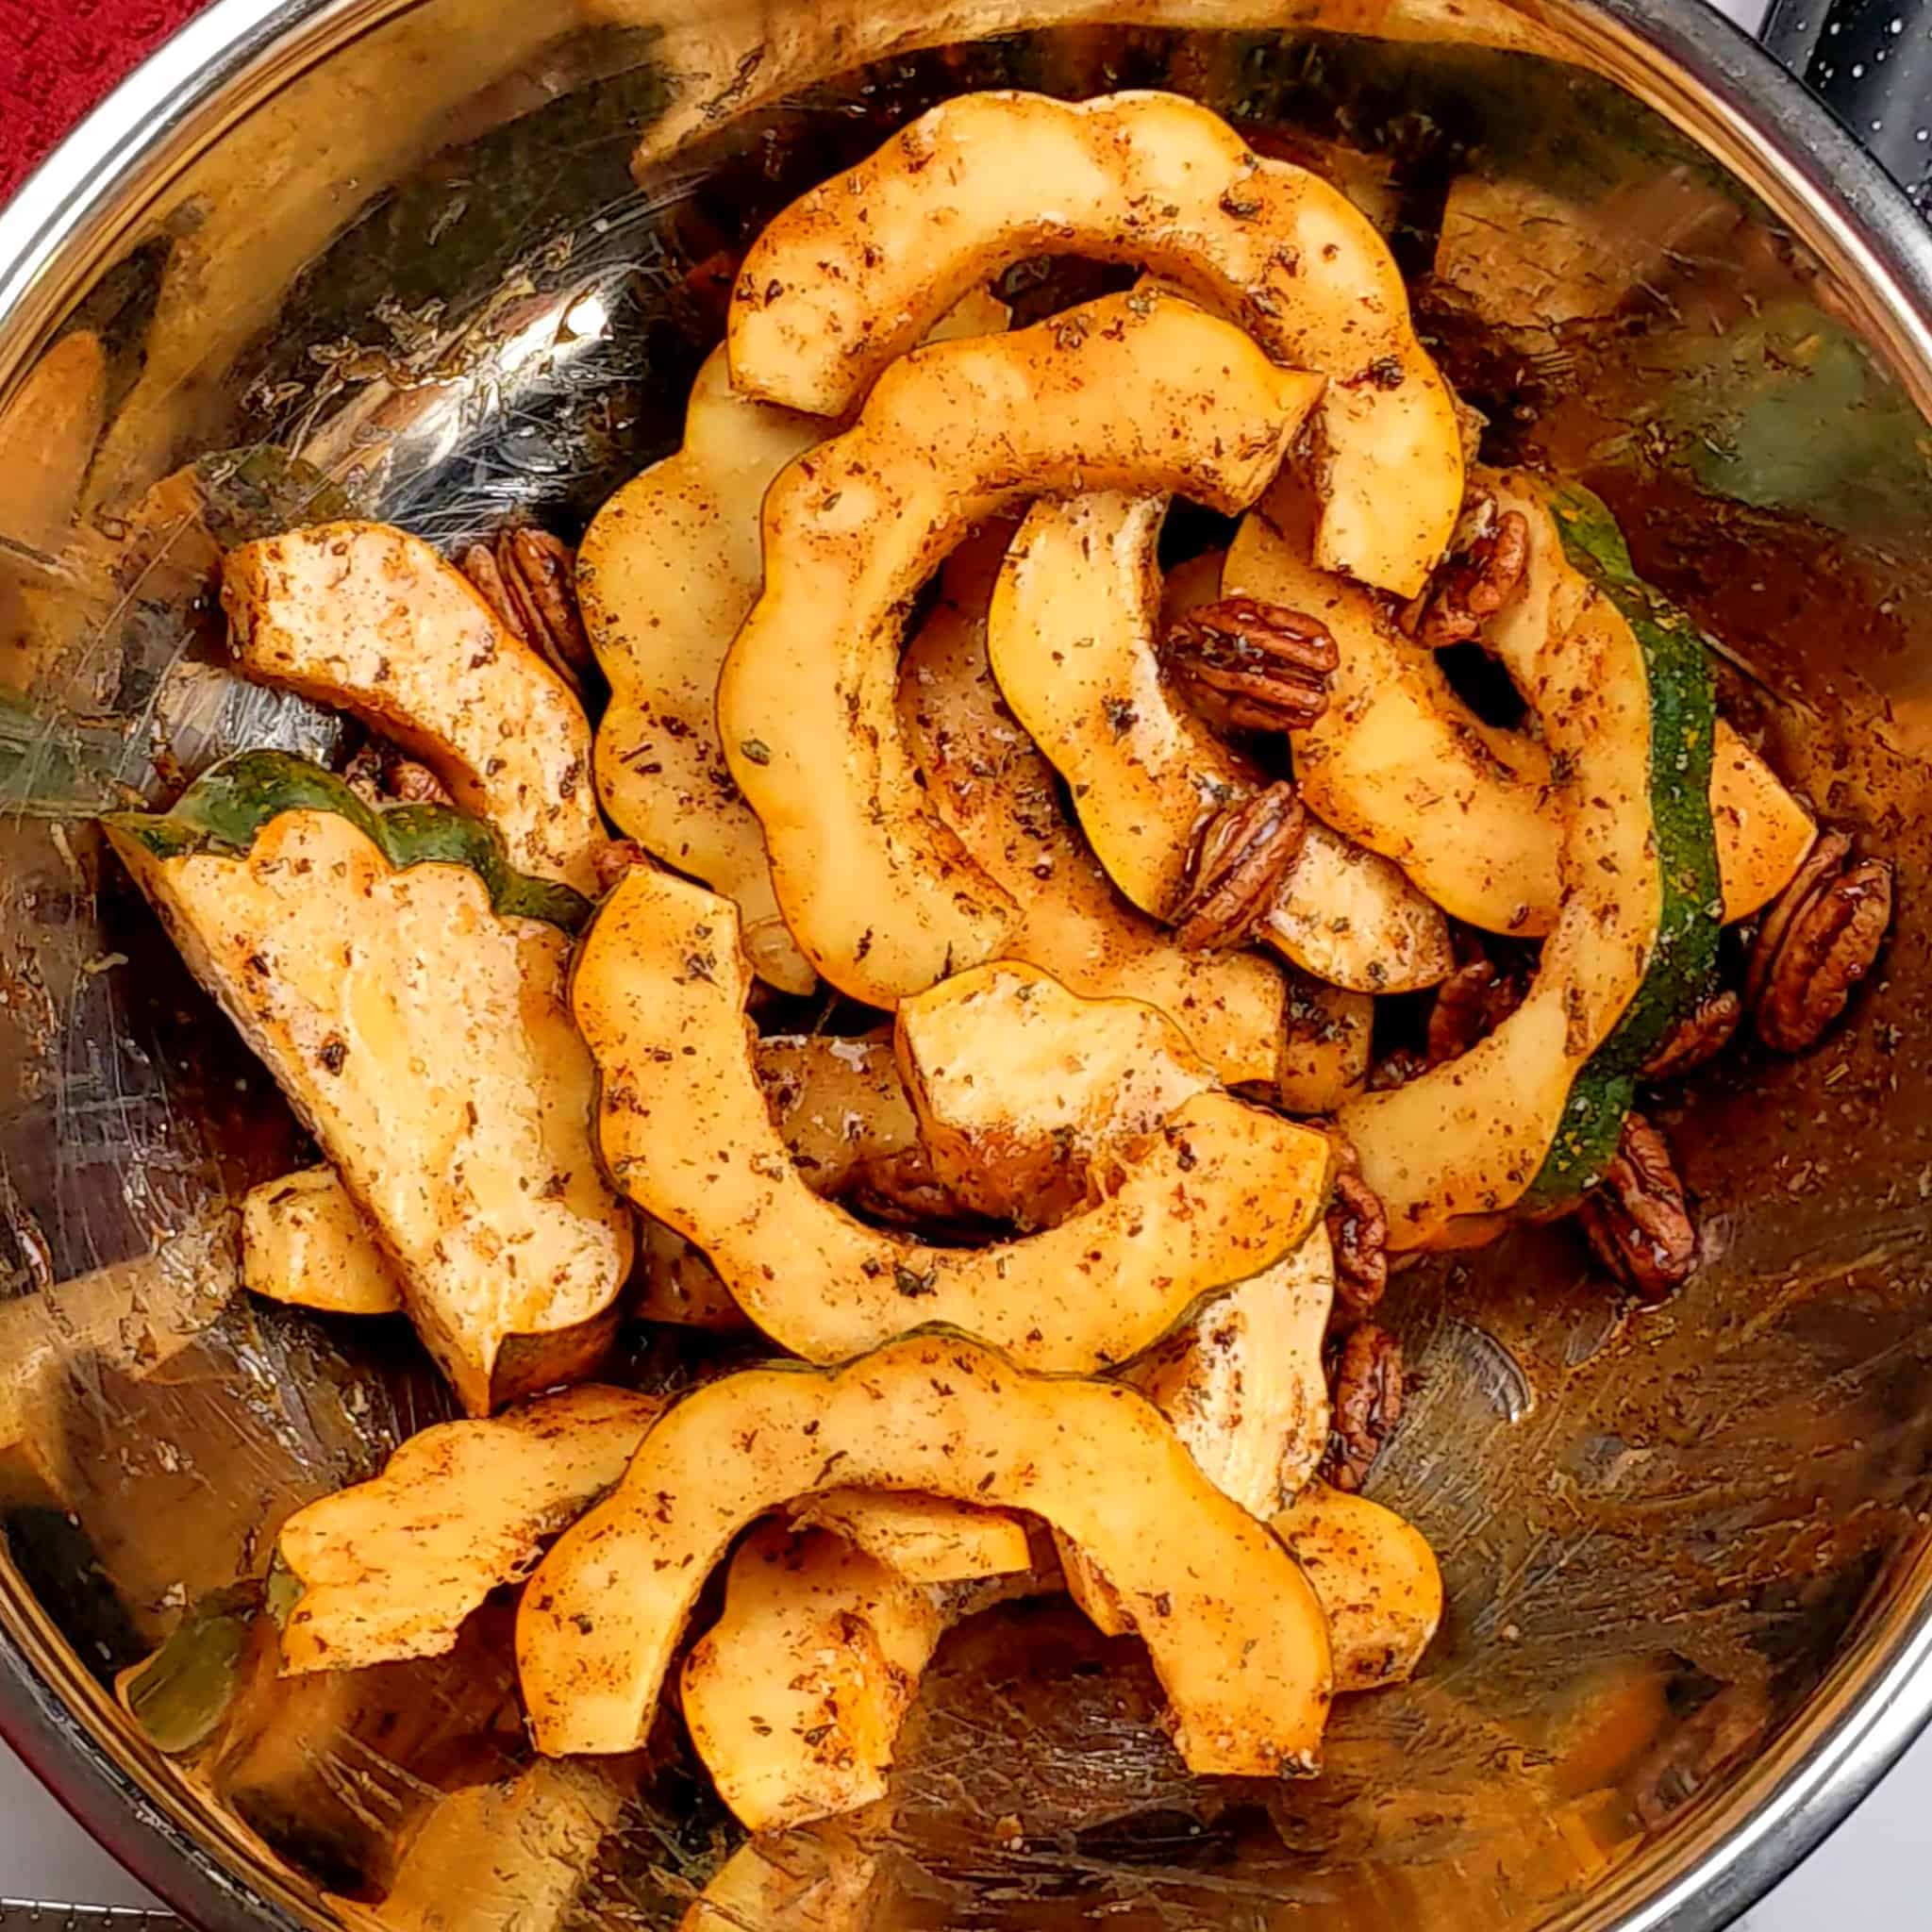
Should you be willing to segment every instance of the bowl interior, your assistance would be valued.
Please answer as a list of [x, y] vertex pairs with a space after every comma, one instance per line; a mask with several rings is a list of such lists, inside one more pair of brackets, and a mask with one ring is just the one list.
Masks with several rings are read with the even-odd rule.
[[[1624, 1874], [1748, 1806], [1760, 1761], [1872, 1629], [1907, 1606], [1932, 1445], [1932, 1332], [1923, 1319], [1932, 1115], [1914, 1070], [1929, 1048], [1921, 877], [1932, 731], [1932, 448], [1917, 408], [1865, 342], [1867, 311], [1783, 218], [1548, 28], [1499, 8], [1332, 8], [1308, 25], [1257, 27], [1235, 6], [1139, 8], [1132, 19], [828, 5], [807, 19], [559, 0], [507, 9], [429, 3], [347, 11], [95, 243], [0, 398], [0, 1615], [105, 1754], [266, 1899], [310, 1919], [475, 1925], [675, 1924], [736, 1840], [672, 1719], [641, 1757], [579, 1779], [532, 1762], [496, 1605], [446, 1659], [284, 1683], [251, 1639], [218, 1746], [166, 1757], [113, 1705], [113, 1678], [236, 1577], [262, 1574], [278, 1522], [451, 1407], [400, 1324], [310, 1316], [241, 1294], [233, 1204], [308, 1152], [275, 1089], [175, 958], [90, 823], [106, 804], [163, 797], [232, 748], [265, 742], [336, 757], [341, 724], [230, 675], [210, 585], [222, 544], [339, 512], [384, 518], [453, 546], [522, 511], [573, 539], [613, 486], [676, 445], [691, 376], [723, 327], [710, 276], [775, 209], [933, 102], [965, 88], [1178, 88], [1343, 186], [1387, 232], [1445, 370], [1486, 418], [1484, 455], [1580, 475], [1621, 513], [1639, 564], [1718, 640], [1723, 708], [1826, 817], [1900, 864], [1900, 920], [1854, 1022], [1804, 1059], [1751, 1051], [1670, 1094], [1660, 1109], [1698, 1201], [1705, 1265], [1668, 1309], [1636, 1317], [1607, 1292], [1570, 1230], [1534, 1227], [1401, 1274], [1390, 1306], [1419, 1381], [1374, 1491], [1416, 1520], [1443, 1558], [1452, 1614], [1415, 1685], [1341, 1706], [1323, 1781], [1275, 1787], [1191, 1780], [1164, 1740], [1144, 1660], [1053, 1602], [994, 1609], [955, 1633], [927, 1678], [877, 1832], [803, 1834], [785, 1849], [807, 1902], [745, 1922], [803, 1924], [855, 1857], [875, 1860], [878, 1925], [1535, 1926], [1603, 1922]], [[694, 1351], [642, 1329], [626, 1336], [619, 1374], [675, 1387]]]

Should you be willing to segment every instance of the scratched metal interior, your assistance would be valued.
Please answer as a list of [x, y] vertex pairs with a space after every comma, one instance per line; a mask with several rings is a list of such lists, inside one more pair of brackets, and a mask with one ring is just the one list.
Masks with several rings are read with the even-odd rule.
[[[1191, 1780], [1165, 1743], [1144, 1662], [1053, 1602], [990, 1612], [954, 1634], [909, 1724], [870, 1912], [876, 1926], [1538, 1927], [1591, 1895], [1660, 1834], [1693, 1831], [1873, 1622], [1896, 1612], [1932, 1460], [1924, 866], [1932, 627], [1925, 426], [1857, 345], [1836, 291], [1697, 153], [1610, 85], [1541, 56], [1513, 19], [1355, 8], [1341, 31], [1073, 26], [1016, 33], [989, 11], [822, 7], [668, 25], [590, 1], [495, 9], [451, 1], [400, 10], [233, 126], [113, 251], [0, 417], [0, 1612], [16, 1631], [43, 1617], [71, 1645], [61, 1690], [114, 1757], [184, 1800], [216, 1856], [306, 1913], [367, 1924], [671, 1926], [736, 1837], [670, 1721], [651, 1752], [607, 1770], [607, 1803], [531, 1786], [498, 1609], [476, 1618], [454, 1658], [277, 1686], [259, 1656], [212, 1747], [163, 1760], [115, 1713], [106, 1687], [206, 1593], [265, 1566], [277, 1523], [450, 1407], [406, 1330], [266, 1307], [238, 1292], [231, 1204], [305, 1153], [285, 1108], [108, 861], [88, 815], [108, 801], [161, 800], [227, 750], [264, 741], [338, 755], [338, 723], [230, 676], [208, 589], [219, 545], [347, 506], [451, 544], [526, 509], [572, 537], [614, 484], [675, 444], [685, 387], [720, 325], [685, 272], [928, 103], [967, 86], [1179, 85], [1250, 125], [1371, 156], [1424, 322], [1458, 383], [1490, 415], [1486, 453], [1581, 473], [1624, 514], [1640, 563], [1718, 634], [1725, 708], [1824, 812], [1901, 863], [1899, 929], [1853, 1024], [1795, 1063], [1744, 1051], [1659, 1107], [1702, 1207], [1703, 1271], [1667, 1310], [1633, 1317], [1557, 1227], [1401, 1274], [1390, 1302], [1419, 1379], [1407, 1422], [1374, 1483], [1441, 1552], [1453, 1609], [1416, 1684], [1341, 1707], [1324, 1780], [1276, 1788]], [[1632, 278], [1602, 313], [1495, 315], [1429, 275], [1448, 183], [1468, 167], [1590, 200]], [[1669, 178], [1716, 210], [1689, 241], [1658, 252], [1642, 184]], [[433, 1818], [445, 1828], [434, 1912], [398, 1874]], [[634, 1336], [624, 1373], [675, 1374], [674, 1343]], [[489, 1786], [515, 1786], [515, 1829], [478, 1808]]]

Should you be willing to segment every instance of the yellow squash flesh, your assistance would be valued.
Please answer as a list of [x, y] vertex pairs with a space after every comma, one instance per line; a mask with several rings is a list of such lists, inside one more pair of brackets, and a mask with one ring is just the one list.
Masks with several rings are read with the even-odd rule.
[[[1513, 1206], [1534, 1179], [1558, 1127], [1572, 1082], [1614, 1025], [1641, 982], [1657, 928], [1662, 901], [1651, 824], [1649, 687], [1641, 648], [1615, 607], [1573, 573], [1547, 623], [1491, 625], [1490, 641], [1542, 724], [1550, 752], [1572, 770], [1557, 808], [1564, 814], [1561, 906], [1524, 1003], [1474, 1048], [1396, 1089], [1364, 1094], [1344, 1106], [1338, 1119], [1360, 1156], [1363, 1178], [1385, 1204], [1392, 1251], [1424, 1245], [1457, 1216], [1491, 1214]], [[1534, 489], [1507, 476], [1496, 483], [1500, 508], [1523, 508], [1541, 545], [1560, 542]]]
[[671, 1656], [703, 1581], [741, 1528], [773, 1506], [838, 1482], [924, 1491], [1038, 1514], [1095, 1558], [1135, 1621], [1173, 1708], [1177, 1747], [1194, 1771], [1271, 1776], [1314, 1770], [1330, 1695], [1326, 1627], [1311, 1591], [1279, 1541], [1203, 1478], [1158, 1412], [1124, 1384], [1034, 1374], [966, 1338], [933, 1332], [901, 1340], [831, 1373], [782, 1367], [736, 1374], [686, 1396], [651, 1430], [619, 1490], [558, 1542], [525, 1591], [516, 1630], [520, 1678], [539, 1749], [548, 1755], [626, 1752], [646, 1736]]
[[1144, 264], [1238, 323], [1278, 362], [1329, 377], [1318, 418], [1324, 453], [1323, 563], [1407, 596], [1419, 591], [1450, 536], [1463, 495], [1461, 447], [1448, 392], [1412, 332], [1402, 278], [1378, 234], [1339, 192], [1299, 167], [1257, 158], [1215, 114], [1173, 93], [1123, 92], [1074, 106], [1025, 92], [965, 93], [924, 114], [866, 161], [808, 194], [770, 224], [742, 263], [727, 338], [735, 384], [746, 393], [826, 415], [846, 408], [952, 302], [1007, 264], [1037, 253], [1079, 254]]
[[941, 1584], [1008, 1575], [1027, 1570], [1031, 1558], [1025, 1528], [1016, 1519], [992, 1510], [969, 1507], [944, 1498], [910, 1491], [842, 1489], [821, 1491], [791, 1507], [789, 1514], [797, 1527], [824, 1529], [912, 1584]]
[[[1307, 806], [1341, 831], [1398, 863], [1414, 882], [1451, 915], [1488, 930], [1538, 938], [1549, 932], [1559, 909], [1563, 815], [1554, 797], [1548, 750], [1534, 738], [1486, 727], [1457, 699], [1427, 653], [1398, 633], [1391, 612], [1357, 587], [1316, 568], [1311, 558], [1313, 506], [1305, 490], [1284, 485], [1244, 520], [1224, 569], [1225, 590], [1316, 616], [1335, 634], [1341, 658], [1327, 711], [1313, 726], [1292, 735], [1297, 782]], [[1775, 896], [1798, 867], [1816, 832], [1811, 818], [1743, 741], [1719, 722], [1710, 797], [1727, 921], [1742, 920]], [[1533, 575], [1520, 594], [1525, 616], [1507, 615], [1500, 623], [1535, 622], [1541, 587]]]
[[1298, 976], [1289, 985], [1278, 1093], [1282, 1106], [1291, 1113], [1309, 1115], [1331, 1113], [1363, 1090], [1370, 1065], [1374, 1019], [1374, 998]]
[[211, 852], [162, 858], [108, 822], [108, 837], [192, 970], [271, 1071], [375, 1230], [394, 1267], [410, 1318], [471, 1413], [582, 1374], [604, 1347], [633, 1252], [632, 1216], [600, 1174], [590, 1134], [594, 1069], [571, 1020], [564, 983], [570, 941], [555, 925], [494, 913], [485, 882], [468, 866], [432, 861], [397, 870], [348, 818], [326, 810], [291, 810], [270, 821], [243, 857]]
[[1320, 1136], [1218, 1093], [1193, 1098], [1119, 1164], [1100, 1203], [1051, 1230], [974, 1250], [928, 1246], [869, 1227], [812, 1193], [793, 1165], [758, 1089], [743, 1010], [751, 976], [737, 941], [735, 907], [688, 881], [638, 869], [608, 896], [581, 945], [573, 995], [577, 1023], [602, 1075], [597, 1133], [609, 1174], [636, 1203], [704, 1248], [738, 1303], [767, 1334], [808, 1360], [837, 1361], [924, 1322], [946, 1321], [1008, 1350], [1028, 1365], [1082, 1371], [1127, 1358], [1166, 1331], [1200, 1295], [1257, 1273], [1291, 1249], [1317, 1213], [1326, 1188], [1327, 1142]]
[[907, 601], [974, 524], [1045, 491], [1120, 487], [1181, 491], [1228, 510], [1246, 507], [1271, 478], [1321, 384], [1274, 366], [1241, 331], [1168, 294], [1145, 291], [1097, 300], [1024, 331], [915, 350], [879, 380], [855, 427], [794, 462], [764, 500], [764, 589], [728, 655], [718, 694], [718, 718], [732, 775], [761, 823], [784, 918], [821, 973], [842, 990], [882, 1008], [1003, 950], [1016, 909], [924, 799], [894, 702]]
[[242, 1206], [242, 1284], [252, 1292], [272, 1300], [342, 1314], [383, 1315], [404, 1312], [406, 1305], [401, 1283], [361, 1211], [330, 1167], [325, 1165], [292, 1173], [252, 1189]]
[[[591, 521], [577, 556], [577, 582], [585, 627], [612, 691], [595, 744], [596, 783], [606, 809], [623, 831], [662, 859], [739, 903], [747, 950], [760, 976], [788, 991], [808, 991], [815, 976], [779, 915], [758, 823], [729, 779], [716, 720], [716, 691], [725, 653], [758, 595], [762, 569], [758, 510], [770, 484], [791, 459], [824, 439], [834, 424], [756, 401], [733, 390], [722, 346], [702, 365], [689, 399], [683, 445], [616, 492]], [[934, 330], [937, 339], [1002, 331], [1008, 316], [1004, 305], [975, 290]]]
[[1012, 899], [1017, 912], [1004, 947], [1006, 956], [1040, 966], [1074, 991], [1091, 999], [1126, 995], [1146, 1001], [1170, 1016], [1225, 1083], [1274, 1080], [1284, 1015], [1282, 975], [1263, 959], [1242, 953], [1182, 950], [1160, 924], [1143, 916], [1119, 894], [1059, 804], [1054, 772], [1007, 709], [992, 680], [986, 651], [986, 615], [1005, 532], [995, 527], [992, 544], [970, 543], [955, 553], [941, 576], [941, 597], [901, 658], [899, 717], [932, 806], [977, 867]]
[[1395, 1512], [1364, 1497], [1313, 1482], [1272, 1522], [1275, 1533], [1294, 1555], [1328, 1617], [1337, 1692], [1369, 1690], [1408, 1679], [1439, 1626], [1443, 1607], [1442, 1581], [1435, 1557], [1424, 1536]]
[[[1190, 860], [1202, 826], [1218, 809], [1260, 789], [1258, 774], [1170, 692], [1158, 656], [1160, 592], [1155, 548], [1167, 504], [1158, 495], [1097, 492], [1034, 508], [1009, 550], [991, 602], [988, 633], [991, 667], [1018, 721], [1068, 782], [1087, 840], [1117, 887], [1140, 908], [1165, 917], [1185, 891]], [[1260, 929], [1263, 937], [1317, 978], [1358, 991], [1393, 992], [1437, 983], [1453, 964], [1443, 915], [1387, 859], [1358, 847], [1311, 818], [1302, 848]]]
[[682, 1707], [691, 1737], [724, 1802], [752, 1831], [776, 1831], [855, 1809], [883, 1796], [899, 1726], [945, 1624], [935, 1597], [839, 1537], [760, 1524], [740, 1546], [728, 1567], [724, 1607], [717, 1623], [690, 1651], [681, 1673]]
[[385, 525], [338, 522], [240, 546], [224, 560], [222, 592], [237, 662], [249, 676], [353, 712], [427, 763], [461, 808], [493, 824], [504, 837], [512, 864], [527, 874], [562, 881], [590, 897], [598, 891], [592, 855], [604, 837], [591, 777], [591, 735], [579, 701], [541, 657], [508, 631], [465, 577], [421, 540]]

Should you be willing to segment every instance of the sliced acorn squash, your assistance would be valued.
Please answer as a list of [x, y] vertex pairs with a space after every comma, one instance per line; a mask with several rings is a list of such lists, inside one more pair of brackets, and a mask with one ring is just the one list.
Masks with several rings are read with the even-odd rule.
[[1438, 1562], [1426, 1541], [1409, 1523], [1384, 1506], [1319, 1482], [1309, 1484], [1288, 1508], [1274, 1517], [1273, 1527], [1301, 1566], [1328, 1617], [1337, 1692], [1368, 1690], [1405, 1681], [1411, 1675], [1441, 1623], [1444, 1592]]
[[1027, 1570], [1031, 1557], [1025, 1528], [1014, 1518], [993, 1510], [968, 1507], [947, 1499], [913, 1491], [847, 1489], [820, 1491], [790, 1508], [794, 1525], [829, 1531], [912, 1584], [941, 1584], [1010, 1574]]
[[[1431, 657], [1401, 635], [1386, 607], [1361, 589], [1316, 568], [1311, 559], [1313, 504], [1305, 488], [1286, 482], [1244, 520], [1224, 572], [1227, 591], [1308, 613], [1326, 624], [1341, 647], [1329, 708], [1313, 726], [1293, 735], [1297, 784], [1310, 810], [1398, 865], [1446, 911], [1484, 929], [1530, 937], [1548, 933], [1558, 912], [1562, 814], [1554, 806], [1547, 747], [1528, 735], [1495, 731], [1474, 717], [1452, 691]], [[1710, 794], [1727, 921], [1745, 918], [1781, 891], [1810, 846], [1816, 828], [1806, 811], [1742, 740], [1719, 721]], [[1541, 562], [1533, 557], [1516, 622], [1539, 622], [1548, 604], [1547, 575], [1566, 571], [1559, 557]]]
[[[1262, 782], [1250, 764], [1174, 697], [1161, 675], [1158, 653], [1160, 591], [1156, 548], [1167, 501], [1158, 495], [1099, 491], [1034, 507], [1007, 556], [990, 610], [988, 638], [991, 667], [1017, 719], [1067, 781], [1087, 839], [1114, 883], [1137, 907], [1161, 917], [1181, 898], [1198, 833], [1214, 811], [1255, 791]], [[1301, 851], [1260, 930], [1263, 937], [1316, 977], [1357, 991], [1391, 992], [1434, 984], [1450, 971], [1452, 957], [1443, 915], [1391, 863], [1311, 820]]]
[[1404, 595], [1419, 591], [1451, 534], [1463, 494], [1460, 441], [1447, 390], [1413, 335], [1402, 276], [1376, 231], [1333, 187], [1290, 163], [1260, 160], [1217, 115], [1174, 93], [1120, 92], [1074, 106], [1026, 92], [974, 92], [947, 101], [910, 124], [870, 158], [808, 193], [769, 225], [741, 265], [727, 335], [734, 384], [750, 395], [826, 415], [845, 408], [958, 297], [1008, 263], [1043, 251], [1143, 263], [1237, 322], [1276, 360], [1329, 377], [1318, 417], [1324, 483], [1323, 563]]
[[718, 693], [718, 717], [732, 774], [763, 825], [781, 909], [799, 942], [827, 979], [857, 997], [886, 1007], [1003, 949], [1016, 908], [925, 803], [893, 703], [907, 602], [972, 525], [1046, 491], [1132, 486], [1186, 492], [1225, 509], [1244, 507], [1267, 484], [1321, 384], [1274, 366], [1241, 332], [1165, 292], [1143, 291], [1091, 302], [1027, 330], [915, 350], [878, 382], [854, 428], [794, 462], [770, 489], [763, 511], [765, 585], [728, 656]]
[[1014, 901], [1017, 915], [1005, 943], [1006, 956], [1040, 966], [1074, 991], [1093, 999], [1125, 995], [1146, 1001], [1169, 1015], [1224, 1082], [1271, 1081], [1276, 1077], [1283, 1021], [1283, 978], [1267, 961], [1245, 953], [1182, 950], [1163, 926], [1139, 913], [1117, 891], [1061, 807], [1054, 770], [1015, 723], [993, 683], [985, 649], [987, 609], [1008, 531], [999, 525], [954, 553], [941, 576], [941, 596], [901, 658], [899, 715], [930, 803], [974, 862]]
[[242, 1280], [249, 1291], [266, 1298], [329, 1312], [361, 1315], [402, 1313], [407, 1306], [399, 1278], [366, 1219], [331, 1167], [325, 1165], [292, 1173], [255, 1187], [242, 1201], [241, 1234]]
[[1290, 1112], [1307, 1115], [1332, 1113], [1364, 1088], [1370, 1064], [1374, 1019], [1374, 998], [1298, 975], [1289, 985], [1278, 1093], [1281, 1104]]
[[[1339, 1119], [1361, 1156], [1363, 1176], [1388, 1210], [1391, 1249], [1407, 1249], [1442, 1238], [1458, 1217], [1495, 1213], [1522, 1200], [1561, 1137], [1573, 1179], [1601, 1142], [1607, 1106], [1597, 1076], [1578, 1087], [1601, 1048], [1617, 1036], [1615, 1086], [1631, 1053], [1647, 1048], [1702, 988], [1721, 910], [1707, 798], [1713, 716], [1707, 665], [1694, 637], [1647, 622], [1634, 628], [1609, 589], [1571, 569], [1543, 623], [1518, 617], [1491, 626], [1490, 642], [1541, 721], [1552, 758], [1570, 774], [1558, 795], [1565, 819], [1562, 905], [1524, 1003], [1473, 1050], [1392, 1091], [1364, 1094], [1342, 1108]], [[1535, 485], [1507, 475], [1495, 480], [1500, 508], [1524, 510], [1539, 546], [1564, 542], [1566, 498], [1555, 523]]]
[[1133, 1619], [1173, 1707], [1177, 1746], [1196, 1772], [1272, 1775], [1313, 1771], [1330, 1696], [1326, 1626], [1308, 1585], [1277, 1540], [1203, 1478], [1158, 1413], [1124, 1384], [1032, 1374], [968, 1338], [934, 1331], [896, 1341], [832, 1372], [780, 1366], [729, 1376], [684, 1397], [648, 1434], [619, 1490], [558, 1543], [525, 1592], [516, 1632], [520, 1678], [539, 1749], [548, 1754], [626, 1752], [646, 1736], [672, 1653], [703, 1582], [741, 1527], [772, 1506], [837, 1482], [908, 1488], [1038, 1513], [1097, 1560]]
[[589, 1132], [594, 1074], [565, 1001], [568, 934], [588, 908], [571, 889], [514, 873], [494, 830], [446, 808], [408, 807], [375, 814], [326, 772], [278, 753], [248, 753], [212, 769], [166, 815], [112, 814], [103, 826], [190, 965], [265, 1062], [371, 1223], [395, 1268], [409, 1316], [471, 1412], [584, 1373], [606, 1344], [633, 1250], [632, 1218], [600, 1174]]
[[[648, 850], [739, 903], [747, 949], [760, 976], [787, 991], [808, 991], [815, 976], [778, 913], [759, 824], [729, 776], [716, 720], [716, 689], [726, 651], [757, 597], [762, 573], [758, 510], [770, 484], [791, 460], [824, 439], [834, 424], [753, 400], [733, 390], [722, 346], [702, 365], [689, 399], [683, 445], [616, 492], [591, 521], [577, 556], [577, 582], [586, 629], [611, 688], [611, 703], [597, 729], [596, 787], [612, 820]], [[936, 339], [998, 332], [1007, 326], [1007, 308], [980, 290], [968, 293], [933, 332]]]
[[779, 1830], [858, 1808], [883, 1796], [900, 1724], [945, 1624], [934, 1595], [835, 1535], [793, 1531], [770, 1522], [754, 1530], [730, 1559], [722, 1615], [688, 1654], [681, 1674], [682, 1708], [692, 1741], [726, 1805], [753, 1831]]
[[249, 676], [355, 713], [417, 756], [441, 777], [458, 806], [496, 825], [518, 870], [595, 895], [593, 854], [605, 837], [591, 779], [591, 730], [578, 699], [541, 657], [508, 630], [462, 574], [417, 538], [389, 525], [347, 522], [312, 526], [242, 545], [224, 558], [222, 594], [237, 662]]
[[736, 1848], [678, 1920], [677, 1932], [876, 1932], [882, 1862], [877, 1851], [835, 1826], [794, 1831], [778, 1840], [749, 1839]]
[[[1203, 1094], [1179, 1108], [1144, 1143], [1121, 1158], [1100, 1203], [1055, 1229], [974, 1250], [929, 1246], [869, 1227], [812, 1193], [793, 1165], [758, 1089], [743, 1010], [751, 977], [737, 939], [735, 907], [691, 882], [636, 869], [608, 895], [580, 949], [573, 993], [576, 1019], [602, 1075], [598, 1132], [608, 1173], [637, 1204], [703, 1247], [741, 1307], [773, 1338], [808, 1360], [837, 1361], [922, 1322], [951, 1321], [1037, 1365], [1079, 1370], [1127, 1358], [1174, 1324], [1198, 1296], [1256, 1273], [1293, 1248], [1325, 1195], [1327, 1143], [1321, 1136], [1221, 1094]], [[981, 1047], [990, 1077], [995, 1077], [997, 1039]]]

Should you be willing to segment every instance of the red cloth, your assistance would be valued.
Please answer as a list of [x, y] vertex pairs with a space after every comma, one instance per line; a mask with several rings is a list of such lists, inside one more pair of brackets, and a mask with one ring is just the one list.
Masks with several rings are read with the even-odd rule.
[[37, 162], [150, 51], [204, 5], [207, 0], [0, 0], [0, 202], [9, 196]]

